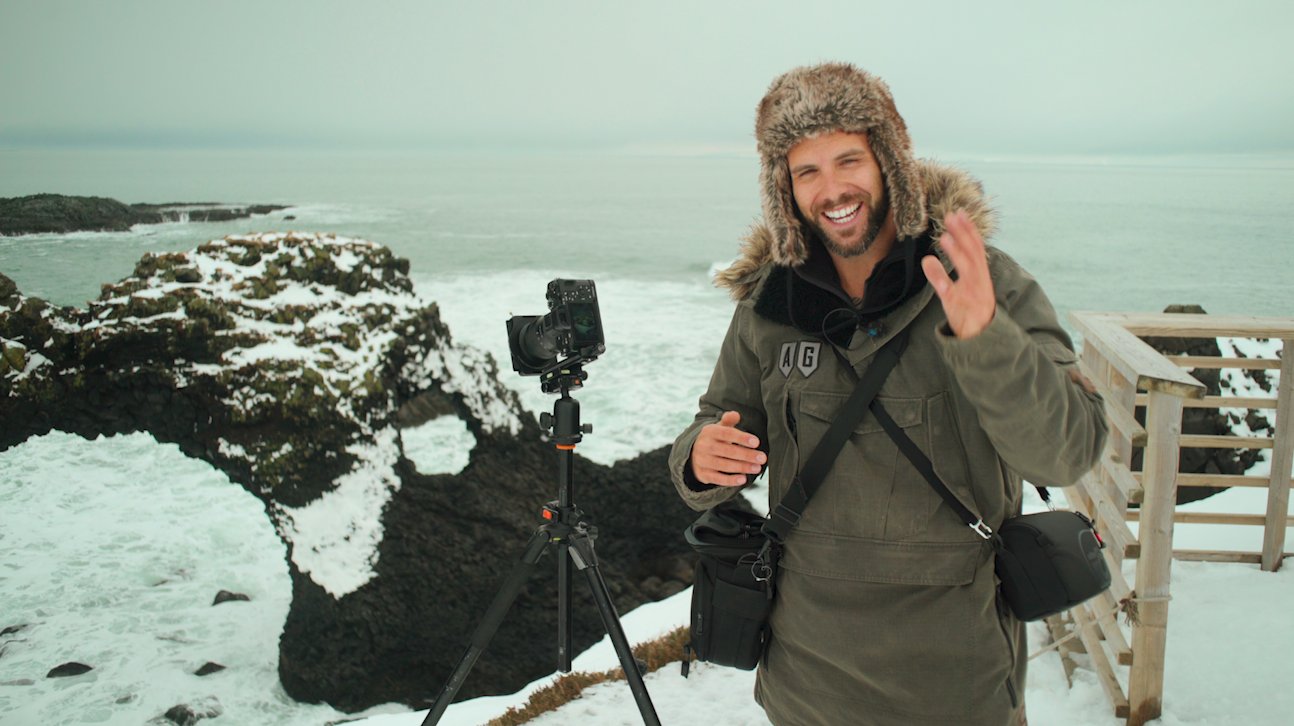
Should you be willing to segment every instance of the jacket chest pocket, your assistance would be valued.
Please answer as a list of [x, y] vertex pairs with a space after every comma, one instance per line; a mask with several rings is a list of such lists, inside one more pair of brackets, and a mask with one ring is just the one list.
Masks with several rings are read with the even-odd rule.
[[[894, 540], [927, 532], [931, 516], [940, 503], [934, 491], [902, 454], [874, 417], [869, 412], [856, 427], [836, 458], [821, 487], [813, 496], [798, 527], [803, 530], [840, 536]], [[828, 392], [801, 391], [796, 421], [801, 458], [807, 457], [825, 434], [848, 395]], [[923, 398], [891, 398], [877, 397], [899, 426], [924, 449], [927, 438], [925, 402]]]

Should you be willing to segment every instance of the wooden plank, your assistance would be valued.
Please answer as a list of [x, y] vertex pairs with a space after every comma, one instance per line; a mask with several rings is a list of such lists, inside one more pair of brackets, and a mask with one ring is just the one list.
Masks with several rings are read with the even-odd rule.
[[1152, 390], [1147, 408], [1148, 443], [1144, 451], [1144, 476], [1145, 500], [1140, 511], [1139, 538], [1143, 550], [1136, 569], [1136, 589], [1139, 623], [1133, 629], [1134, 664], [1130, 670], [1128, 697], [1131, 707], [1128, 725], [1139, 726], [1160, 717], [1162, 710], [1164, 667], [1171, 574], [1173, 529], [1182, 413], [1182, 398], [1157, 390]]
[[[1177, 480], [1177, 487], [1250, 487], [1265, 488], [1269, 486], [1269, 477], [1235, 475], [1207, 474], [1193, 474], [1179, 473]], [[1131, 474], [1136, 481], [1141, 482], [1141, 472], [1132, 472]]]
[[1137, 422], [1132, 412], [1122, 405], [1114, 392], [1102, 381], [1103, 377], [1092, 371], [1080, 360], [1080, 368], [1084, 375], [1091, 379], [1098, 392], [1106, 402], [1105, 408], [1109, 422], [1120, 432], [1130, 439], [1133, 446], [1145, 446], [1146, 432], [1143, 426]]
[[1099, 597], [1091, 600], [1093, 615], [1099, 620], [1099, 627], [1106, 643], [1119, 665], [1130, 666], [1133, 662], [1133, 653], [1124, 635], [1117, 622], [1117, 615], [1113, 617], [1105, 617], [1119, 609], [1119, 604], [1108, 589]]
[[1267, 519], [1264, 537], [1262, 570], [1275, 572], [1281, 565], [1286, 532], [1280, 521], [1287, 518], [1291, 477], [1291, 469], [1294, 465], [1294, 336], [1288, 336], [1283, 342], [1282, 364], [1278, 389], [1278, 405], [1273, 435], [1274, 451], [1271, 460], [1271, 475], [1268, 490]]
[[1084, 335], [1084, 346], [1092, 346], [1122, 375], [1130, 381], [1136, 381], [1137, 389], [1161, 391], [1187, 398], [1203, 399], [1206, 387], [1171, 363], [1161, 354], [1123, 328], [1102, 318], [1099, 313], [1071, 312], [1068, 318]]
[[1102, 553], [1105, 558], [1110, 569], [1112, 582], [1109, 591], [1112, 596], [1118, 603], [1133, 596], [1133, 592], [1123, 575], [1121, 567], [1115, 560], [1115, 555], [1113, 551], [1109, 546], [1102, 550]]
[[[1275, 398], [1206, 396], [1203, 400], [1187, 399], [1183, 402], [1186, 408], [1229, 408], [1252, 409], [1276, 409], [1279, 401]], [[1144, 394], [1138, 394], [1135, 400], [1135, 406], [1145, 406], [1148, 397]]]
[[[1105, 447], [1120, 450], [1122, 442], [1128, 441], [1128, 433], [1129, 425], [1120, 425], [1119, 421], [1131, 418], [1131, 423], [1136, 424], [1131, 407], [1124, 407], [1122, 403], [1108, 387], [1108, 381], [1113, 380], [1120, 381], [1124, 380], [1100, 354], [1094, 347], [1083, 348], [1079, 363], [1080, 369], [1092, 382], [1104, 403], [1103, 408], [1107, 416], [1107, 436]], [[1094, 469], [1100, 482], [1117, 506], [1126, 509], [1127, 497], [1118, 487], [1105, 468], [1098, 465]]]
[[[1110, 544], [1118, 549], [1122, 559], [1140, 559], [1142, 546], [1140, 542], [1127, 526], [1127, 519], [1120, 516], [1120, 512], [1108, 500], [1104, 499], [1096, 503], [1100, 521], [1104, 525], [1103, 530], [1113, 540]], [[1134, 512], [1138, 510], [1127, 510]]]
[[[1252, 526], [1265, 526], [1269, 523], [1267, 515], [1223, 513], [1185, 512], [1175, 512], [1173, 519], [1175, 523], [1247, 525]], [[1139, 515], [1138, 510], [1129, 510], [1127, 514], [1127, 521], [1139, 521]], [[1294, 516], [1286, 516], [1285, 521], [1285, 526], [1294, 526]]]
[[1236, 563], [1261, 564], [1262, 558], [1262, 552], [1217, 551], [1197, 550], [1173, 550], [1174, 559], [1182, 561], [1198, 561]]
[[1071, 488], [1066, 493], [1066, 499], [1072, 509], [1084, 515], [1096, 523], [1096, 514], [1091, 495], [1086, 489], [1094, 479], [1094, 475], [1090, 473], [1082, 478]]
[[[1073, 675], [1077, 665], [1073, 655], [1077, 653], [1086, 653], [1080, 639], [1071, 639], [1062, 643], [1056, 648], [1062, 664], [1069, 688], [1073, 686]], [[1046, 619], [1047, 629], [1053, 643], [1059, 642], [1069, 635], [1070, 628], [1074, 627], [1072, 619], [1067, 619], [1063, 613]]]
[[1181, 435], [1180, 440], [1180, 446], [1184, 448], [1231, 448], [1266, 449], [1273, 448], [1273, 439], [1264, 437], [1211, 436], [1199, 435]]
[[1224, 369], [1247, 369], [1251, 370], [1264, 369], [1279, 369], [1282, 361], [1274, 359], [1244, 358], [1226, 358], [1210, 356], [1167, 356], [1168, 360], [1183, 368]]
[[1294, 317], [1255, 316], [1204, 315], [1173, 313], [1082, 313], [1120, 326], [1139, 336], [1180, 337], [1237, 337], [1294, 339]]
[[1107, 445], [1101, 463], [1106, 473], [1117, 486], [1128, 502], [1141, 503], [1144, 497], [1144, 490], [1138, 477], [1134, 476], [1122, 458]]
[[1129, 701], [1118, 682], [1108, 657], [1091, 626], [1093, 619], [1084, 605], [1073, 609], [1076, 625], [1080, 630], [1080, 638], [1088, 652], [1089, 658], [1098, 676], [1098, 679], [1114, 707], [1116, 718], [1128, 718], [1131, 712]]
[[[1107, 381], [1112, 397], [1111, 401], [1131, 413], [1135, 410], [1136, 389], [1135, 380], [1130, 381], [1112, 367], [1107, 365]], [[1134, 447], [1130, 438], [1116, 431], [1112, 431], [1108, 439], [1109, 446], [1119, 457], [1122, 462], [1131, 462]], [[1134, 489], [1130, 488], [1126, 493], [1128, 501], [1142, 501], [1144, 490], [1139, 486]], [[1122, 562], [1122, 553], [1107, 549], [1120, 567]], [[1126, 501], [1121, 503], [1121, 511], [1126, 511]], [[1115, 483], [1112, 478], [1110, 483]]]
[[1124, 559], [1139, 559], [1142, 545], [1127, 526], [1124, 512], [1114, 506], [1103, 489], [1100, 482], [1093, 473], [1089, 472], [1078, 483], [1091, 498], [1095, 511], [1087, 507], [1083, 513], [1098, 523], [1098, 528], [1109, 545], [1115, 547]]

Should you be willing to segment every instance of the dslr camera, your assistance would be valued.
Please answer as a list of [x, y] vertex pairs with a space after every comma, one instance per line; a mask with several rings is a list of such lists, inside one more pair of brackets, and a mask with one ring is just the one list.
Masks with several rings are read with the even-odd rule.
[[547, 301], [550, 312], [543, 316], [513, 316], [507, 321], [507, 325], [513, 369], [522, 376], [542, 375], [547, 379], [559, 373], [563, 374], [595, 359], [606, 351], [595, 285], [592, 280], [577, 280], [555, 279], [548, 284]]

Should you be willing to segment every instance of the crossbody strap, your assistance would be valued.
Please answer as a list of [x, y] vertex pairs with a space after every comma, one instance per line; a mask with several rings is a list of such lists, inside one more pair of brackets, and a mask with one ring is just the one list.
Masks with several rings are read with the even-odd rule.
[[898, 361], [907, 344], [908, 329], [904, 328], [883, 346], [848, 398], [839, 410], [828, 430], [813, 451], [786, 493], [771, 513], [761, 530], [771, 539], [781, 544], [792, 527], [798, 522], [809, 500], [820, 486], [841, 449], [865, 414], [885, 380]]
[[882, 427], [912, 464], [929, 484], [965, 523], [984, 539], [990, 539], [993, 533], [990, 527], [972, 513], [961, 501], [956, 498], [936, 474], [930, 461], [905, 432], [899, 427], [880, 402], [873, 400], [870, 405], [870, 409]]

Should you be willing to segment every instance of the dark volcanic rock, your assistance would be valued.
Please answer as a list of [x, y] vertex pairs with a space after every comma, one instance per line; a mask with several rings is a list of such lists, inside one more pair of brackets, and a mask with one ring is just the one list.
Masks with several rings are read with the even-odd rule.
[[113, 199], [94, 197], [81, 197], [52, 194], [40, 194], [24, 197], [0, 199], [0, 235], [8, 236], [38, 233], [64, 233], [80, 231], [127, 231], [136, 224], [154, 224], [170, 221], [226, 221], [270, 213], [289, 208], [277, 205], [259, 205], [243, 206], [208, 203], [133, 204], [127, 205]]
[[[376, 244], [324, 235], [269, 234], [212, 241], [189, 253], [144, 256], [132, 277], [110, 286], [86, 309], [58, 308], [22, 295], [0, 274], [0, 451], [54, 429], [89, 437], [144, 431], [215, 467], [261, 501], [286, 546], [294, 596], [280, 643], [279, 675], [289, 695], [352, 712], [394, 700], [421, 709], [439, 692], [504, 577], [541, 523], [541, 506], [557, 497], [557, 455], [533, 416], [499, 380], [490, 355], [454, 343], [434, 304], [414, 296], [406, 262]], [[680, 533], [694, 517], [672, 489], [664, 448], [608, 468], [575, 456], [576, 502], [599, 531], [597, 550], [602, 574], [620, 613], [686, 585], [691, 553]], [[460, 692], [460, 698], [511, 692], [553, 671], [556, 651], [556, 551], [544, 556]], [[403, 455], [400, 426], [445, 414], [458, 416], [477, 441], [466, 468], [457, 475], [421, 475]], [[602, 637], [602, 625], [585, 580], [576, 579], [572, 606], [574, 647], [582, 650]], [[193, 284], [187, 271], [200, 269], [204, 279]]]
[[[1179, 471], [1185, 473], [1243, 475], [1263, 455], [1259, 449], [1183, 448], [1179, 452]], [[1181, 434], [1220, 436], [1234, 435], [1233, 425], [1240, 422], [1215, 409], [1184, 408]], [[1159, 352], [1169, 356], [1221, 356], [1222, 352], [1216, 338], [1146, 337], [1142, 339]], [[1233, 374], [1217, 369], [1196, 368], [1185, 370], [1206, 387], [1208, 396], [1221, 396], [1223, 378]], [[1178, 487], [1177, 504], [1201, 500], [1225, 490], [1225, 487]], [[1250, 409], [1246, 417], [1251, 430], [1256, 431], [1270, 427], [1266, 412]], [[1207, 314], [1200, 305], [1170, 305], [1163, 312], [1168, 313]], [[1143, 449], [1137, 448], [1133, 452], [1130, 468], [1134, 471], [1142, 471]], [[1266, 382], [1265, 370], [1244, 372], [1256, 381]], [[1145, 424], [1145, 407], [1138, 407], [1135, 414], [1138, 423]]]
[[196, 671], [194, 675], [199, 676], [206, 676], [226, 669], [225, 666], [212, 662], [207, 662]]
[[250, 601], [250, 597], [244, 594], [231, 592], [226, 590], [221, 590], [216, 595], [212, 604], [214, 606], [225, 602], [234, 601]]
[[165, 712], [164, 718], [180, 726], [193, 726], [203, 719], [219, 717], [223, 712], [223, 708], [215, 697], [208, 697], [193, 704], [180, 704], [172, 707]]
[[46, 678], [56, 678], [80, 675], [93, 670], [92, 666], [76, 662], [68, 662], [51, 669], [47, 674]]

